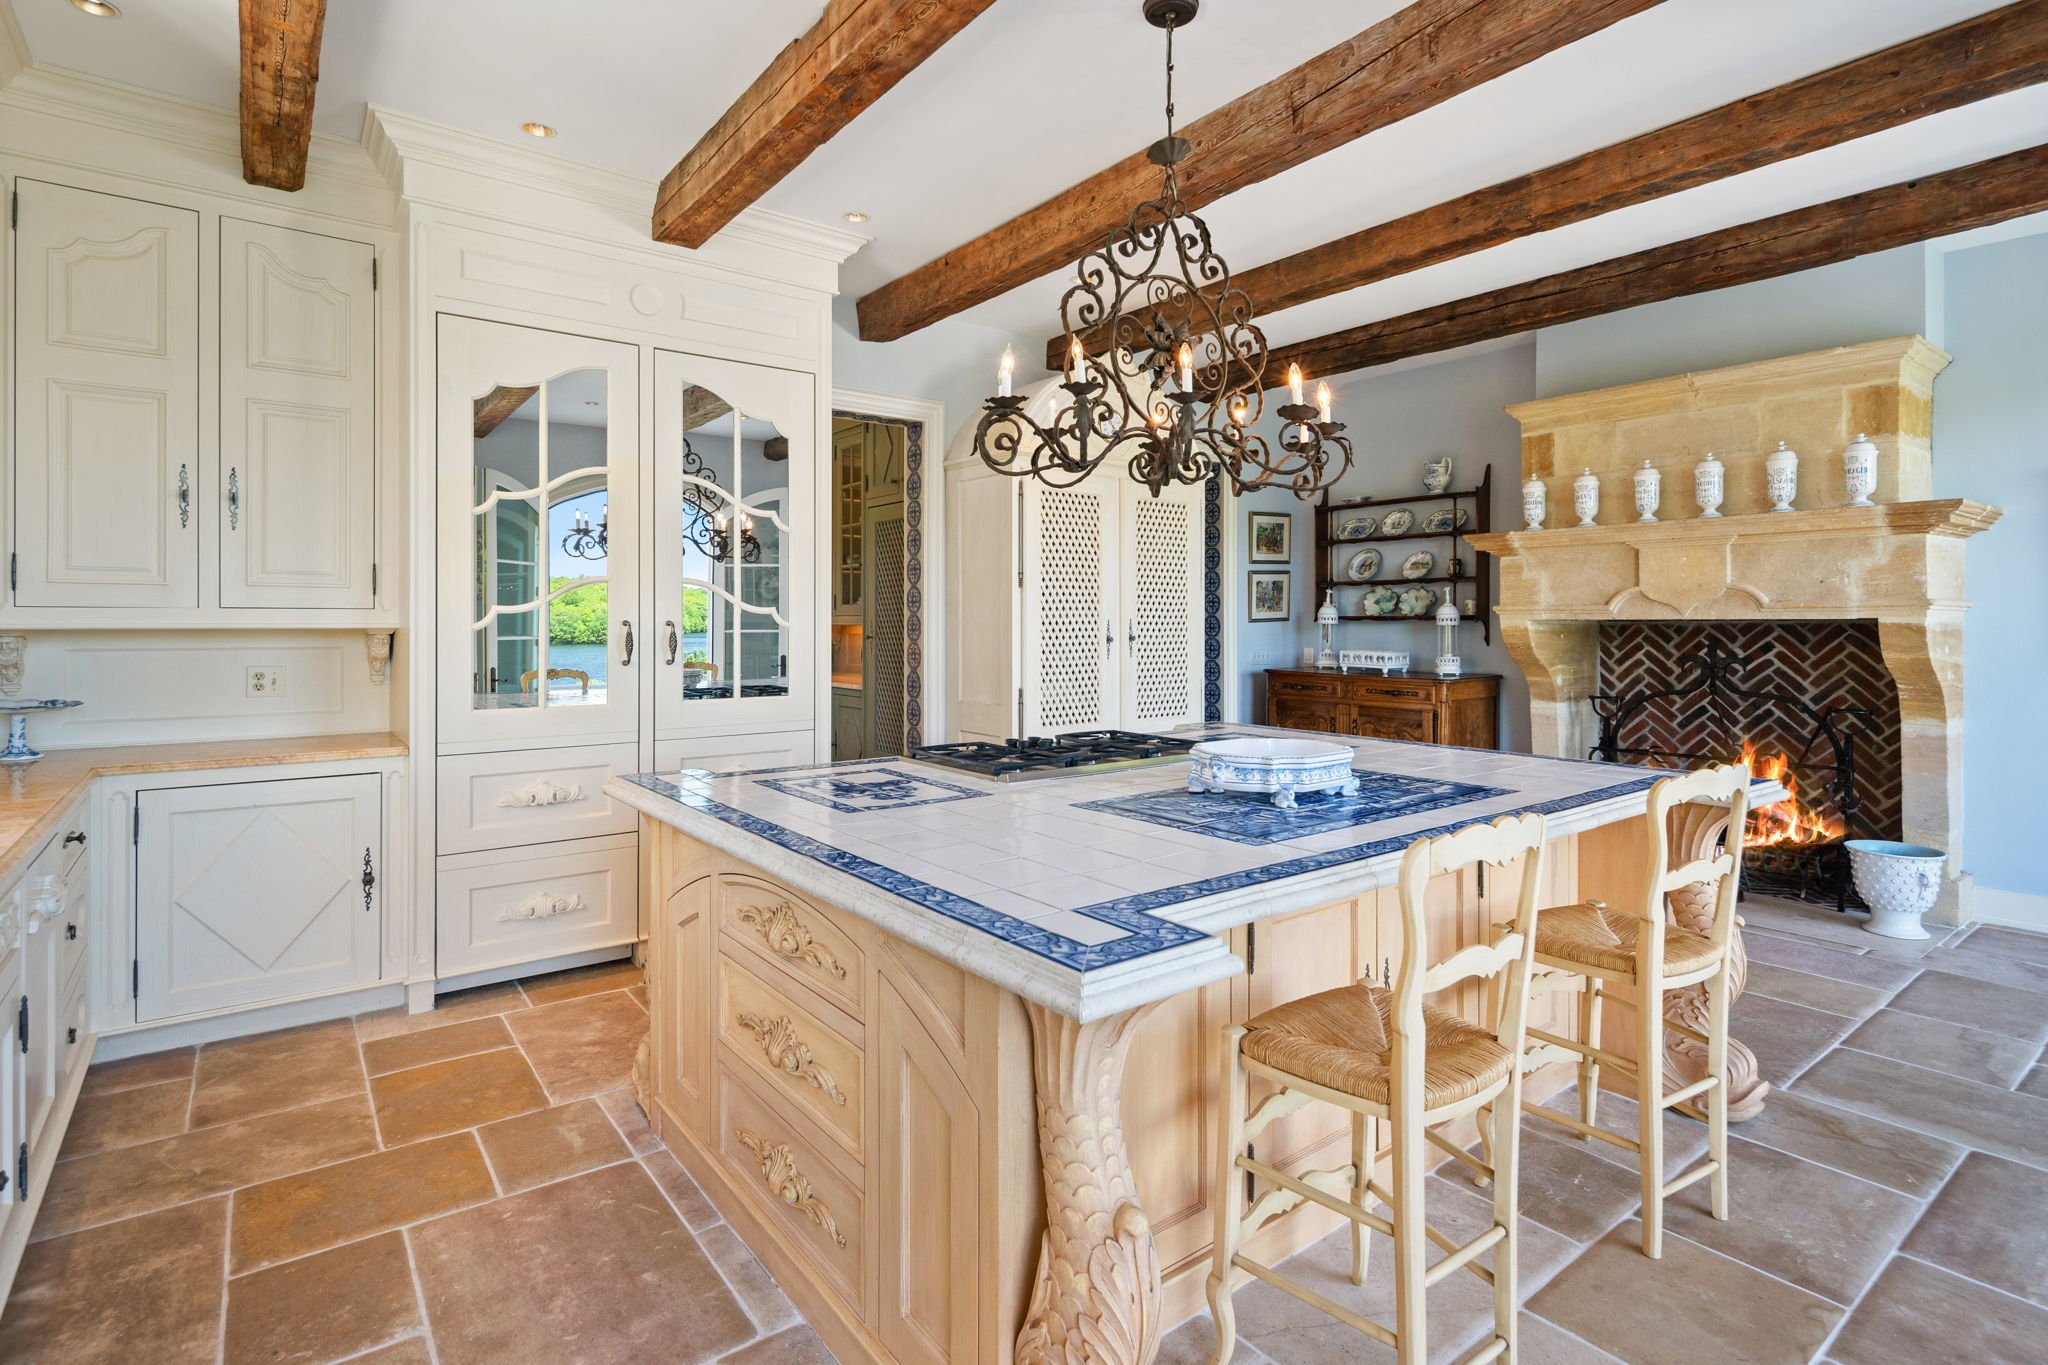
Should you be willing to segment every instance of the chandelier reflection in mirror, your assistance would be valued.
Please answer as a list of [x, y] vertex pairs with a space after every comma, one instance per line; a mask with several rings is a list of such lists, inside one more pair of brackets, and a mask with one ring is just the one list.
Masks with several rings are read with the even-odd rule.
[[1265, 413], [1267, 346], [1246, 292], [1234, 285], [1205, 223], [1181, 201], [1175, 170], [1192, 148], [1173, 132], [1173, 34], [1195, 17], [1199, 0], [1143, 0], [1144, 17], [1166, 33], [1166, 137], [1152, 145], [1147, 157], [1162, 168], [1162, 193], [1139, 205], [1103, 246], [1083, 256], [1060, 307], [1068, 354], [1061, 384], [1071, 401], [1043, 424], [1025, 412], [1026, 398], [1013, 392], [1014, 353], [1006, 348], [998, 370], [998, 393], [987, 401], [975, 437], [975, 451], [993, 471], [1062, 487], [1077, 485], [1114, 453], [1127, 459], [1128, 473], [1157, 496], [1170, 484], [1198, 484], [1220, 474], [1237, 494], [1264, 487], [1286, 487], [1305, 500], [1323, 492], [1351, 467], [1352, 448], [1332, 414], [1328, 384], [1318, 385], [1316, 406], [1305, 404], [1299, 366], [1289, 366], [1289, 402], [1279, 405], [1280, 433], [1271, 439], [1255, 430]]
[[[724, 563], [733, 557], [735, 548], [730, 519], [721, 497], [711, 490], [718, 488], [715, 476], [684, 437], [682, 471], [685, 476], [682, 497], [685, 513], [683, 521], [683, 538], [715, 562]], [[742, 563], [759, 562], [763, 547], [753, 532], [753, 518], [742, 513], [738, 522], [738, 557]]]
[[608, 543], [608, 506], [601, 508], [599, 522], [593, 527], [586, 513], [579, 509], [574, 514], [571, 530], [564, 536], [561, 549], [569, 556], [591, 560], [606, 559]]

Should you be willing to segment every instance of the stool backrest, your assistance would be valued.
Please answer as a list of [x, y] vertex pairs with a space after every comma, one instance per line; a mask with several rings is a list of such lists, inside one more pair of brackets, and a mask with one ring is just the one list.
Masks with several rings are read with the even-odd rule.
[[[1650, 790], [1646, 817], [1648, 852], [1644, 880], [1649, 892], [1636, 908], [1640, 917], [1658, 926], [1665, 922], [1667, 895], [1696, 883], [1717, 882], [1714, 911], [1708, 935], [1717, 946], [1725, 947], [1732, 933], [1748, 807], [1749, 770], [1741, 764], [1719, 764], [1660, 781]], [[1712, 823], [1719, 824], [1719, 809], [1726, 808], [1727, 817], [1722, 849], [1717, 855], [1690, 859], [1677, 867], [1670, 866], [1672, 813], [1684, 806], [1714, 807]], [[1638, 935], [1638, 971], [1653, 980], [1662, 969], [1662, 933]]]
[[[1395, 983], [1389, 1030], [1395, 1091], [1413, 1090], [1402, 1098], [1413, 1104], [1421, 1101], [1424, 1041], [1423, 1004], [1425, 998], [1469, 978], [1503, 978], [1491, 994], [1499, 1006], [1491, 1025], [1498, 1043], [1519, 1057], [1526, 1035], [1528, 987], [1534, 958], [1537, 906], [1548, 822], [1539, 814], [1513, 816], [1411, 844], [1403, 858], [1398, 883], [1404, 939], [1402, 964]], [[1499, 867], [1521, 858], [1521, 881], [1512, 929], [1495, 943], [1467, 945], [1440, 962], [1425, 965], [1429, 941], [1424, 913], [1429, 881], [1478, 863]]]

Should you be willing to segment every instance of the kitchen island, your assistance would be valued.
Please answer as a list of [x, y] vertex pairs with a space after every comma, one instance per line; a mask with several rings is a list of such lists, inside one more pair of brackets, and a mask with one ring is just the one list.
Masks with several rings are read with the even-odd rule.
[[[1399, 968], [1399, 916], [1392, 886], [1402, 851], [1416, 838], [1513, 813], [1540, 812], [1550, 820], [1544, 904], [1596, 896], [1624, 904], [1643, 872], [1639, 824], [1655, 771], [1341, 736], [1355, 750], [1358, 796], [1305, 797], [1293, 812], [1241, 798], [1187, 794], [1182, 763], [1006, 785], [901, 758], [729, 774], [692, 772], [614, 779], [605, 790], [643, 814], [652, 1034], [643, 1098], [658, 1131], [844, 1360], [1150, 1362], [1165, 1329], [1201, 1308], [1211, 1237], [1219, 1053], [1224, 1027], [1290, 999]], [[1430, 957], [1479, 941], [1512, 909], [1513, 876], [1485, 881], [1476, 869], [1432, 886]], [[1259, 1156], [1290, 1172], [1346, 1164], [1347, 1119], [1310, 1109], [1273, 1125]], [[1251, 1246], [1269, 1264], [1329, 1231], [1334, 1217], [1306, 1205], [1263, 1229]], [[1568, 1000], [1549, 996], [1536, 1022], [1569, 1033]], [[1469, 981], [1446, 1005], [1476, 1017], [1481, 1001]], [[1267, 734], [1256, 726], [1211, 726], [1184, 735]], [[1539, 1096], [1569, 1080], [1563, 1073], [1532, 1082]]]

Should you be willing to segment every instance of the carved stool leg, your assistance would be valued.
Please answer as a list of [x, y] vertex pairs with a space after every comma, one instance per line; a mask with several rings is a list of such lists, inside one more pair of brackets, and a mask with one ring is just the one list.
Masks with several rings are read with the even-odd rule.
[[1149, 1005], [1085, 1025], [1037, 1004], [1027, 1004], [1033, 1036], [1034, 1072], [1047, 1219], [1034, 1292], [1014, 1355], [1018, 1365], [1150, 1365], [1157, 1355], [1162, 1333], [1161, 1279], [1155, 1244], [1136, 1190], [1121, 1130], [1120, 1098], [1127, 1048]]
[[[1752, 1051], [1733, 1037], [1727, 1039], [1726, 1076], [1728, 1121], [1741, 1122], [1760, 1115], [1770, 1088]], [[1717, 820], [1712, 813], [1693, 806], [1675, 814], [1670, 855], [1673, 866], [1713, 855], [1727, 819], [1723, 811]], [[1664, 1074], [1668, 1088], [1683, 1088], [1709, 1075], [1707, 1048], [1672, 1030], [1664, 1036]], [[1706, 934], [1712, 925], [1715, 884], [1702, 882], [1671, 892], [1666, 900], [1673, 923]], [[1665, 994], [1664, 1017], [1703, 1034], [1708, 1033], [1710, 1012], [1707, 983], [1697, 983]], [[1741, 995], [1746, 977], [1746, 956], [1742, 936], [1742, 921], [1738, 914], [1730, 936], [1727, 993], [1728, 1005]], [[1698, 1116], [1697, 1107], [1689, 1104], [1681, 1108]]]

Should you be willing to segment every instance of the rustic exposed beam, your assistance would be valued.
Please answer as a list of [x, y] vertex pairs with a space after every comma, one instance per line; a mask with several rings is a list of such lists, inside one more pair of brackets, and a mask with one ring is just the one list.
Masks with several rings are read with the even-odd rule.
[[246, 182], [291, 192], [303, 187], [311, 134], [326, 0], [239, 0], [241, 76], [240, 95], [241, 147]]
[[819, 21], [782, 51], [661, 182], [653, 214], [654, 238], [692, 248], [700, 246], [992, 4], [995, 0], [829, 0]]
[[[1647, 133], [1363, 230], [1239, 274], [1234, 282], [1248, 293], [1257, 315], [1267, 314], [1844, 142], [2048, 79], [2048, 0], [2025, 0]], [[1047, 342], [1047, 367], [1059, 368], [1068, 343], [1063, 335]], [[1089, 349], [1099, 351], [1104, 338], [1090, 336]]]
[[1290, 363], [1300, 363], [1307, 374], [1328, 376], [1655, 302], [1768, 279], [2048, 209], [2048, 143], [1921, 179], [1888, 186], [1495, 291], [1367, 324], [1276, 349], [1270, 356], [1265, 377], [1277, 383]]
[[474, 401], [473, 433], [475, 438], [480, 439], [488, 436], [538, 392], [538, 386], [511, 386], [499, 385], [482, 397]]
[[685, 390], [683, 397], [683, 409], [682, 428], [686, 434], [712, 422], [732, 411], [731, 404], [709, 389], [693, 384]]
[[[1194, 151], [1178, 176], [1182, 200], [1193, 210], [1446, 100], [1653, 5], [1660, 0], [1418, 0], [1390, 17], [1182, 128]], [[1140, 150], [1038, 206], [862, 298], [857, 306], [862, 340], [891, 341], [1061, 268], [1102, 243], [1138, 203], [1157, 193], [1160, 172]]]

